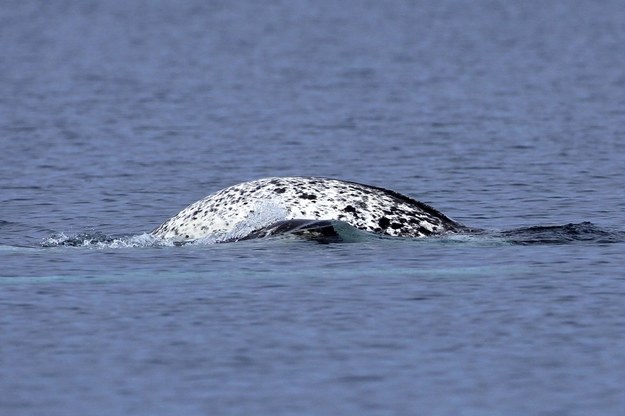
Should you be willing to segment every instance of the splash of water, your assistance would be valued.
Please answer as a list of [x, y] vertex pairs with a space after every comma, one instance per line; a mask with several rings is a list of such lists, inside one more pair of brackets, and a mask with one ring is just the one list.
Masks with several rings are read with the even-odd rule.
[[42, 247], [56, 247], [61, 246], [80, 247], [103, 248], [133, 248], [163, 246], [174, 246], [173, 242], [155, 237], [146, 233], [137, 235], [119, 236], [113, 236], [97, 232], [87, 232], [69, 236], [64, 233], [56, 233], [43, 240], [41, 244]]

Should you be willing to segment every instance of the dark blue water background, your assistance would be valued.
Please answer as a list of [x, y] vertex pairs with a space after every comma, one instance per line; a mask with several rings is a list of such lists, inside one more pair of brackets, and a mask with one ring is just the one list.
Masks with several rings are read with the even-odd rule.
[[[625, 410], [625, 259], [622, 232], [625, 228], [625, 9], [620, 1], [416, 1], [268, 1], [264, 2], [172, 1], [4, 1], [0, 5], [0, 409], [1, 415], [236, 414], [621, 415]], [[478, 235], [420, 240], [368, 239], [353, 243], [325, 245], [293, 238], [178, 247], [155, 245], [144, 235], [186, 205], [228, 185], [257, 177], [310, 174], [336, 177], [390, 188], [427, 202], [462, 223], [496, 232], [520, 227], [578, 225], [516, 235]], [[68, 238], [86, 243], [76, 248], [56, 244]]]

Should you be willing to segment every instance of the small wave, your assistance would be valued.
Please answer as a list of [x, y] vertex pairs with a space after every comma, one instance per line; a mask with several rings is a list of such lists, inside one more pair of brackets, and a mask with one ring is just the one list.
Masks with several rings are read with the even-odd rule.
[[617, 230], [602, 228], [590, 222], [583, 222], [560, 225], [530, 226], [501, 231], [478, 229], [470, 229], [465, 232], [457, 233], [450, 233], [423, 239], [413, 239], [426, 244], [433, 242], [444, 244], [468, 244], [474, 246], [529, 245], [553, 245], [576, 244], [608, 244], [625, 242], [625, 232]]
[[276, 222], [266, 227], [258, 229], [247, 235], [242, 239], [246, 240], [258, 238], [293, 236], [323, 243], [338, 242], [354, 242], [374, 235], [357, 229], [345, 222], [336, 220], [318, 220], [294, 219]]
[[625, 232], [601, 228], [590, 222], [582, 222], [580, 223], [571, 223], [563, 225], [539, 226], [524, 227], [497, 233], [496, 235], [513, 244], [526, 245], [557, 244], [568, 244], [581, 242], [602, 244], [607, 243], [617, 243], [625, 241]]

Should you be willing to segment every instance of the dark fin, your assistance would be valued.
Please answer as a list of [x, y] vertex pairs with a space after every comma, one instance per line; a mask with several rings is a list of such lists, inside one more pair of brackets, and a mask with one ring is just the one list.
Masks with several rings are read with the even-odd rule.
[[246, 240], [287, 234], [291, 234], [322, 243], [342, 242], [342, 238], [334, 227], [335, 221], [323, 220], [294, 219], [290, 220], [280, 221], [252, 232], [239, 240]]

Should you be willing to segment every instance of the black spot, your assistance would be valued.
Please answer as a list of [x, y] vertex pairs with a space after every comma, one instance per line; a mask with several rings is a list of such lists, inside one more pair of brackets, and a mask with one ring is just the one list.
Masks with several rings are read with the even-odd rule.
[[378, 225], [383, 229], [387, 228], [390, 224], [390, 220], [388, 219], [389, 218], [383, 217], [378, 221]]
[[432, 232], [426, 228], [422, 227], [419, 227], [419, 232], [426, 236], [428, 236], [432, 234]]
[[356, 212], [356, 210], [353, 206], [349, 205], [347, 206], [343, 209], [345, 212], [349, 212], [354, 213]]
[[276, 188], [275, 191], [276, 193], [281, 194], [285, 192], [286, 190], [286, 188], [284, 187], [280, 188]]
[[302, 199], [313, 200], [317, 199], [317, 196], [313, 194], [309, 194], [303, 193], [298, 196]]
[[402, 228], [402, 224], [394, 222], [390, 225], [392, 229], [398, 229]]

